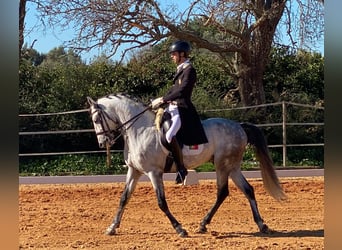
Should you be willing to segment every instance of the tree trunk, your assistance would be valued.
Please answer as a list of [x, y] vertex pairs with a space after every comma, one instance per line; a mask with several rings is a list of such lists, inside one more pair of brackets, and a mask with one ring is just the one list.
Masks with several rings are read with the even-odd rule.
[[26, 0], [20, 0], [19, 11], [19, 60], [21, 57], [22, 53], [22, 49], [24, 42], [24, 25], [26, 13]]
[[245, 53], [236, 53], [234, 65], [236, 74], [236, 81], [238, 85], [241, 101], [244, 106], [249, 106], [263, 104], [265, 103], [265, 94], [263, 84], [263, 77], [268, 61], [276, 28], [284, 10], [285, 5], [285, 1], [269, 1], [273, 3], [268, 5], [267, 13], [263, 13], [268, 17], [262, 22], [261, 22], [245, 41]]
[[265, 70], [265, 67], [258, 67], [261, 65], [256, 65], [252, 66], [248, 63], [247, 65], [241, 62], [238, 66], [239, 72], [240, 72], [237, 81], [240, 96], [243, 106], [248, 106], [257, 105], [265, 103], [265, 96], [263, 84], [263, 74]]

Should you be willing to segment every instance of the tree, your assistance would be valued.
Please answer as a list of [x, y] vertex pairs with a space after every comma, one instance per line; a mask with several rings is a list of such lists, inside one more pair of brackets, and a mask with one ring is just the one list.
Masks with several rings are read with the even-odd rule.
[[46, 58], [46, 54], [42, 53], [40, 53], [36, 50], [31, 48], [27, 48], [25, 45], [21, 50], [21, 59], [23, 59], [30, 62], [32, 65], [37, 66], [41, 64]]
[[64, 47], [60, 46], [55, 48], [54, 48], [47, 53], [46, 57], [43, 62], [45, 64], [61, 64], [65, 65], [70, 64], [82, 64], [81, 57], [74, 52], [74, 51], [70, 49], [67, 51], [65, 51]]
[[324, 102], [324, 59], [319, 53], [313, 53], [301, 50], [297, 51], [292, 51], [285, 47], [279, 47], [277, 48], [273, 48], [271, 54], [269, 63], [265, 72], [264, 80], [265, 90], [266, 88], [268, 102], [277, 102], [282, 100], [304, 104], [319, 105]]
[[[167, 0], [162, 6], [159, 1], [151, 0], [144, 1], [138, 0], [110, 0], [106, 1], [82, 0], [33, 0], [37, 5], [43, 19], [46, 18], [52, 27], [75, 28], [75, 38], [71, 40], [69, 45], [75, 50], [90, 50], [99, 46], [108, 46], [108, 56], [114, 55], [123, 47], [122, 59], [128, 51], [147, 46], [152, 46], [165, 39], [171, 37], [187, 40], [197, 47], [206, 49], [219, 55], [227, 67], [227, 73], [233, 77], [243, 105], [251, 105], [265, 103], [265, 94], [262, 80], [278, 25], [282, 19], [286, 23], [287, 33], [295, 46], [305, 46], [304, 40], [310, 43], [323, 36], [323, 5], [321, 1], [307, 0], [288, 1], [284, 0], [253, 0], [249, 1], [241, 0], [224, 1], [220, 0], [193, 0], [187, 9], [180, 11], [175, 4], [169, 4]], [[194, 31], [189, 24], [195, 19], [202, 26], [210, 28], [216, 35], [204, 37]], [[293, 9], [294, 3], [298, 5], [297, 9]], [[292, 14], [299, 12], [299, 17]], [[305, 36], [307, 40], [302, 39]]]
[[22, 53], [22, 49], [24, 42], [24, 24], [26, 13], [26, 0], [20, 0], [19, 5], [19, 58], [21, 58]]

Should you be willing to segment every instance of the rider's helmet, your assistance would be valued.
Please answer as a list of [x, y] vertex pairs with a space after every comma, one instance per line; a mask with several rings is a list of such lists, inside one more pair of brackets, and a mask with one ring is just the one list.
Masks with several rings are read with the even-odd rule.
[[187, 57], [191, 49], [190, 44], [188, 42], [179, 40], [179, 41], [174, 42], [170, 47], [169, 52], [169, 53], [176, 52], [184, 52], [186, 57]]

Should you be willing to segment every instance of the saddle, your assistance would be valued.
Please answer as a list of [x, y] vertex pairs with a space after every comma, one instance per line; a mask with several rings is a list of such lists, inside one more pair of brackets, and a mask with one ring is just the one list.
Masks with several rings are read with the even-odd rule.
[[[163, 108], [159, 108], [156, 114], [155, 124], [158, 131], [159, 131], [161, 136], [160, 139], [161, 144], [169, 151], [171, 151], [170, 146], [166, 139], [166, 133], [170, 128], [172, 124], [171, 116], [168, 112], [164, 112], [164, 110]], [[180, 143], [181, 149], [183, 146], [179, 139], [178, 142]]]
[[[160, 133], [160, 142], [169, 152], [168, 157], [167, 155], [165, 164], [164, 168], [164, 173], [170, 172], [172, 165], [174, 161], [171, 151], [170, 145], [166, 139], [166, 133], [170, 128], [172, 124], [171, 116], [168, 112], [164, 112], [164, 108], [159, 108], [157, 111], [155, 120], [155, 124], [157, 129]], [[183, 148], [183, 144], [178, 140], [181, 148]]]
[[[171, 169], [172, 165], [174, 161], [171, 151], [170, 145], [166, 139], [166, 133], [170, 128], [172, 124], [171, 116], [168, 112], [164, 112], [164, 108], [159, 108], [156, 113], [155, 124], [156, 127], [160, 134], [160, 142], [169, 152], [168, 156], [167, 156], [164, 168], [164, 172], [169, 172]], [[183, 155], [197, 155], [201, 153], [203, 149], [203, 144], [188, 146], [190, 145], [185, 145], [180, 138], [176, 135], [179, 145], [182, 149]]]

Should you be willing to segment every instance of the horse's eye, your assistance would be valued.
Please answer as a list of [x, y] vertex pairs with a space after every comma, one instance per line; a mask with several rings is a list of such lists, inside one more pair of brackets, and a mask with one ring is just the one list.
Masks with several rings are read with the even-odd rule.
[[93, 119], [93, 122], [96, 124], [100, 123], [101, 120], [99, 116], [95, 116]]

